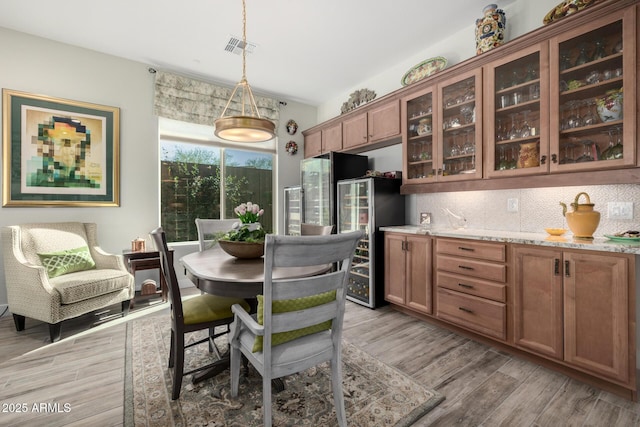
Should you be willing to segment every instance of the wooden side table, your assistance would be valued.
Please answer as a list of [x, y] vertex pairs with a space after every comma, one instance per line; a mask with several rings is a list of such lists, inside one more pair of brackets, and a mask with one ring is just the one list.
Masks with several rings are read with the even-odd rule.
[[[159, 270], [160, 274], [160, 288], [153, 294], [134, 296], [130, 304], [130, 308], [133, 308], [135, 300], [143, 297], [145, 298], [156, 295], [161, 295], [163, 303], [167, 301], [167, 292], [168, 288], [163, 274], [161, 270], [160, 255], [158, 251], [149, 251], [137, 252], [126, 250], [123, 253], [123, 257], [126, 263], [129, 272], [135, 276], [136, 271], [155, 269]], [[169, 250], [169, 262], [173, 262], [173, 251]]]

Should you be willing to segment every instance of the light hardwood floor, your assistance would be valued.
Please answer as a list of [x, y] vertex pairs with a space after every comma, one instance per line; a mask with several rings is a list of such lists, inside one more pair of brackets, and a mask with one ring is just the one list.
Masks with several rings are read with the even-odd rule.
[[[422, 426], [640, 426], [640, 404], [631, 402], [512, 356], [485, 345], [400, 313], [388, 307], [372, 310], [347, 302], [344, 338], [386, 363], [406, 373], [425, 386], [437, 390], [446, 396], [446, 400], [414, 425]], [[166, 304], [134, 311], [125, 319], [114, 320], [89, 329], [90, 316], [63, 324], [63, 341], [52, 345], [47, 343], [48, 331], [45, 325], [27, 319], [27, 329], [21, 333], [16, 333], [11, 316], [0, 320], [0, 426], [123, 426], [124, 362], [126, 322], [141, 316], [168, 315], [168, 308]], [[27, 413], [16, 413], [16, 405], [26, 404]], [[32, 407], [36, 404], [58, 403], [47, 407]]]

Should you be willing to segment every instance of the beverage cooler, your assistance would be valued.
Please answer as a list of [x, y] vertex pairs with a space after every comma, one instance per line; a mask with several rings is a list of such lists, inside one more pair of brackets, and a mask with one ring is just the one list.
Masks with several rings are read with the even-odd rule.
[[358, 230], [362, 230], [367, 234], [359, 243], [354, 256], [347, 291], [347, 299], [365, 306], [372, 308], [378, 307], [384, 304], [384, 237], [379, 227], [405, 224], [405, 204], [404, 197], [400, 193], [401, 179], [369, 177], [365, 178], [339, 181], [337, 186], [338, 214], [337, 232], [340, 233]]
[[301, 186], [296, 186], [284, 187], [284, 235], [299, 235], [301, 234], [300, 230], [302, 221]]
[[301, 161], [302, 212], [302, 222], [318, 225], [336, 225], [336, 184], [340, 180], [365, 176], [368, 168], [368, 157], [366, 156], [345, 153], [331, 152]]

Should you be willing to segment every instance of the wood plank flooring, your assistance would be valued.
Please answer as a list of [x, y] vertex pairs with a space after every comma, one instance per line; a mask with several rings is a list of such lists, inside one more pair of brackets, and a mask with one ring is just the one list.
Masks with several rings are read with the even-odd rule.
[[[344, 338], [381, 360], [408, 374], [427, 387], [437, 390], [446, 396], [446, 400], [415, 424], [415, 426], [640, 426], [640, 404], [631, 402], [469, 339], [395, 311], [389, 307], [373, 310], [348, 302], [345, 320]], [[90, 328], [91, 316], [67, 322], [62, 327], [63, 340], [55, 344], [48, 344], [48, 328], [43, 324], [27, 319], [27, 330], [17, 334], [11, 317], [0, 318], [0, 426], [123, 426], [124, 362], [126, 322], [141, 316], [168, 316], [168, 306], [164, 304], [134, 311], [125, 319], [118, 319]], [[26, 408], [26, 412], [16, 412], [16, 404]]]

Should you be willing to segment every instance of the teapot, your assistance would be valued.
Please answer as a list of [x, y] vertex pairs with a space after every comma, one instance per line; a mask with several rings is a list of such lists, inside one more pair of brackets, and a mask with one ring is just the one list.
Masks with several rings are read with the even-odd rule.
[[[563, 215], [566, 217], [567, 223], [575, 238], [584, 239], [593, 239], [593, 235], [599, 224], [601, 214], [593, 209], [594, 205], [590, 200], [589, 194], [581, 192], [576, 195], [574, 202], [570, 204], [574, 210], [568, 213], [566, 203], [560, 202], [560, 204], [563, 208]], [[580, 197], [584, 195], [587, 203], [581, 204], [579, 202]]]

